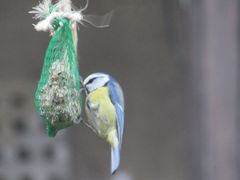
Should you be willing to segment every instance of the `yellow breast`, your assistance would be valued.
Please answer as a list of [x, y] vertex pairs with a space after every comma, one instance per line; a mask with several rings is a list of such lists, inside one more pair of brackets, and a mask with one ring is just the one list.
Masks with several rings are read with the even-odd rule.
[[115, 108], [110, 99], [109, 96], [108, 88], [106, 87], [101, 87], [103, 88], [99, 88], [92, 92], [88, 95], [87, 100], [94, 106], [98, 106], [98, 110], [96, 114], [93, 115], [93, 113], [89, 114], [88, 113], [89, 122], [93, 127], [93, 128], [97, 130], [100, 136], [104, 138], [107, 138], [107, 136], [111, 131], [116, 130], [116, 113]]

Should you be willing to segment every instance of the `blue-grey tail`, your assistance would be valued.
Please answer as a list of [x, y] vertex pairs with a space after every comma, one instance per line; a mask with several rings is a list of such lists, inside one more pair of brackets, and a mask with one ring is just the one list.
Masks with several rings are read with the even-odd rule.
[[115, 173], [117, 170], [119, 166], [120, 162], [120, 147], [118, 144], [114, 149], [112, 146], [111, 151], [111, 173], [112, 175], [115, 174]]

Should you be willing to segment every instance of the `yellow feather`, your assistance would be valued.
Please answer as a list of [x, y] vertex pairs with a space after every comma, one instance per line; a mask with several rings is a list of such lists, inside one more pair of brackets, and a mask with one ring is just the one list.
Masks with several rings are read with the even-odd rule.
[[97, 107], [99, 108], [97, 112], [98, 113], [93, 114], [93, 112], [87, 111], [88, 119], [89, 124], [95, 129], [99, 136], [103, 138], [113, 146], [111, 147], [115, 147], [118, 143], [116, 127], [116, 112], [115, 108], [110, 99], [109, 96], [108, 88], [106, 87], [101, 87], [103, 88], [99, 88], [92, 92], [88, 95], [87, 100], [93, 107]]

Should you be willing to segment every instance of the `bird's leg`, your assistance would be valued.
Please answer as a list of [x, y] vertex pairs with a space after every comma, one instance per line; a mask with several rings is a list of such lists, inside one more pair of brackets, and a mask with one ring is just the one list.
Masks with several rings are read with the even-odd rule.
[[80, 82], [82, 86], [80, 89], [80, 93], [82, 94], [82, 92], [85, 92], [85, 95], [87, 95], [87, 91], [85, 87], [84, 88], [84, 83], [82, 82], [84, 82], [82, 77], [80, 75]]
[[80, 81], [82, 85], [83, 83], [83, 79], [80, 75]]
[[80, 89], [80, 93], [81, 95], [84, 91], [85, 93], [85, 90], [82, 86]]
[[94, 133], [98, 134], [98, 132], [91, 126], [86, 122], [87, 121], [82, 120], [81, 121], [86, 127], [91, 129]]

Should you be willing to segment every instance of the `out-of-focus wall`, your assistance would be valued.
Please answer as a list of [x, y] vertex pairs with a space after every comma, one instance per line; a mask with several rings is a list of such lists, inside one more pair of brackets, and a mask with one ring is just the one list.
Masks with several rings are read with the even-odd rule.
[[[103, 14], [115, 8], [111, 26], [105, 29], [97, 29], [90, 26], [86, 27], [80, 26], [78, 50], [80, 73], [84, 77], [93, 72], [99, 71], [109, 73], [117, 79], [121, 84], [125, 93], [126, 107], [125, 132], [122, 153], [121, 166], [115, 176], [110, 177], [110, 147], [103, 141], [97, 137], [88, 129], [82, 126], [76, 126], [63, 130], [60, 134], [68, 139], [64, 140], [68, 145], [70, 161], [69, 170], [74, 179], [86, 179], [139, 180], [157, 180], [161, 179], [168, 180], [184, 180], [191, 179], [192, 165], [191, 132], [187, 109], [188, 97], [187, 92], [189, 76], [189, 68], [187, 51], [188, 43], [188, 24], [187, 11], [188, 1], [127, 0], [122, 1], [112, 0], [90, 0], [88, 9], [85, 13], [94, 14]], [[50, 38], [47, 33], [35, 32], [31, 23], [35, 23], [27, 12], [39, 1], [14, 1], [2, 0], [0, 7], [0, 25], [1, 29], [0, 38], [0, 78], [7, 82], [9, 78], [18, 84], [27, 81], [30, 85], [25, 87], [28, 98], [32, 99], [40, 74], [45, 52]], [[1, 122], [5, 121], [9, 115], [4, 111], [0, 111]], [[26, 112], [36, 117], [34, 107], [29, 107]], [[0, 84], [0, 94], [3, 86], [10, 91], [13, 87], [6, 84]], [[47, 139], [42, 133], [39, 137], [35, 137], [28, 135], [33, 141], [40, 137]], [[76, 0], [73, 2], [79, 7], [82, 3]], [[6, 143], [1, 143], [0, 147], [4, 147]], [[14, 91], [19, 91], [16, 86]], [[49, 142], [55, 143], [54, 139]], [[26, 123], [31, 123], [24, 119]]]
[[55, 180], [74, 179], [71, 172], [70, 153], [70, 147], [66, 135], [61, 134], [54, 139], [47, 138], [45, 132], [45, 128], [36, 114], [33, 107], [33, 100], [34, 84], [31, 79], [15, 78], [17, 79], [1, 79], [0, 82], [1, 86], [0, 101], [0, 112], [1, 116], [0, 127], [0, 180]]

